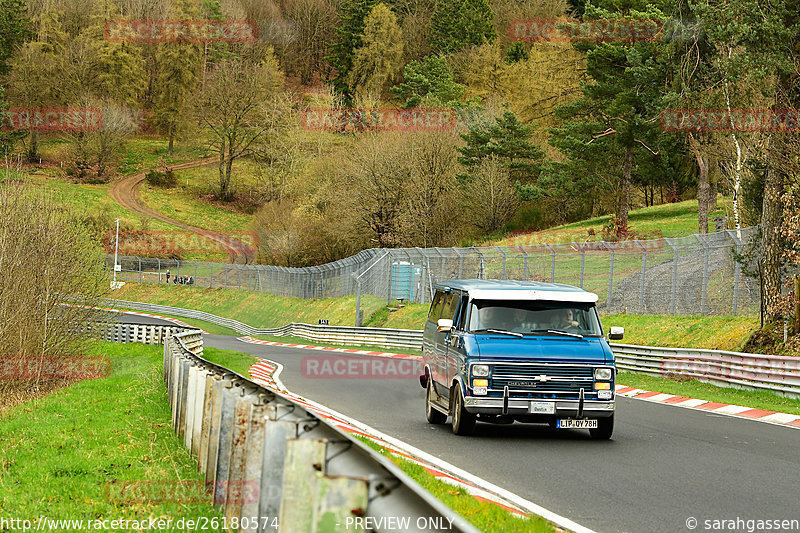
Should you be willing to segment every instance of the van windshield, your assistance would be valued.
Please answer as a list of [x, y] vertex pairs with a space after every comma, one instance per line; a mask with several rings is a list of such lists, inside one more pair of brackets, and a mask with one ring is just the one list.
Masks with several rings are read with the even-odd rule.
[[542, 301], [538, 300], [517, 301], [511, 300], [472, 300], [469, 311], [468, 330], [474, 333], [486, 332], [490, 330], [511, 332], [525, 334], [546, 334], [557, 335], [563, 333], [585, 336], [601, 336], [602, 332], [594, 304], [588, 303]]

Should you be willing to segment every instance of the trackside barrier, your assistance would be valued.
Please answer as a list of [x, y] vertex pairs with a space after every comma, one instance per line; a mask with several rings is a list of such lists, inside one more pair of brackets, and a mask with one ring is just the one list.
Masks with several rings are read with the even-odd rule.
[[171, 315], [202, 320], [232, 329], [238, 333], [247, 335], [294, 336], [320, 342], [324, 342], [355, 345], [382, 346], [396, 348], [406, 348], [421, 349], [422, 341], [422, 331], [386, 328], [334, 326], [323, 326], [295, 323], [277, 328], [256, 328], [238, 321], [221, 317], [206, 312], [154, 304], [110, 299], [104, 301], [104, 305]]
[[617, 367], [625, 370], [656, 375], [680, 375], [723, 386], [742, 388], [769, 390], [788, 397], [800, 397], [800, 357], [764, 355], [725, 351], [637, 346], [621, 344], [612, 344]]
[[[623, 370], [666, 376], [681, 375], [722, 386], [767, 390], [791, 397], [800, 397], [800, 357], [785, 357], [712, 350], [639, 346], [611, 343], [611, 347], [615, 354], [617, 367]], [[404, 330], [385, 328], [366, 328], [293, 324], [273, 329], [260, 329], [203, 312], [144, 303], [107, 300], [113, 305], [153, 312], [162, 312], [190, 318], [198, 318], [229, 327], [246, 335], [290, 335], [325, 343], [356, 345], [363, 344], [376, 346], [421, 348], [423, 330]], [[231, 323], [238, 324], [243, 327], [233, 328]]]
[[241, 531], [317, 532], [355, 529], [383, 531], [402, 520], [404, 531], [421, 532], [446, 530], [477, 533], [474, 527], [426, 491], [392, 462], [325, 419], [305, 409], [302, 404], [277, 394], [236, 373], [202, 358], [202, 334], [197, 330], [172, 335], [164, 345], [164, 377], [176, 432], [193, 455], [213, 492], [214, 503], [222, 508], [225, 517]]
[[119, 343], [136, 343], [158, 345], [163, 344], [171, 335], [195, 330], [195, 328], [188, 328], [180, 326], [172, 326], [145, 324], [127, 324], [117, 323], [113, 324], [99, 323], [88, 323], [76, 327], [81, 331], [86, 332], [100, 340]]

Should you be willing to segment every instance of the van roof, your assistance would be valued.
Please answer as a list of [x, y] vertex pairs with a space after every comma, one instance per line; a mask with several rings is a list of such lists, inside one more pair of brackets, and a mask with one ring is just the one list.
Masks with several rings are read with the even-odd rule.
[[436, 288], [441, 289], [453, 289], [467, 291], [473, 299], [514, 300], [541, 300], [588, 303], [595, 303], [599, 299], [597, 295], [574, 286], [563, 284], [532, 281], [503, 280], [457, 279], [437, 283]]

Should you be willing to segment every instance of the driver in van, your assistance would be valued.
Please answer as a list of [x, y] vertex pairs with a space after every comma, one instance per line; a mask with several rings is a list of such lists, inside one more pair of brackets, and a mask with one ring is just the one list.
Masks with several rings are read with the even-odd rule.
[[574, 317], [574, 313], [572, 309], [564, 308], [566, 309], [560, 309], [556, 311], [557, 317], [553, 329], [562, 330], [575, 329], [579, 327], [579, 323]]

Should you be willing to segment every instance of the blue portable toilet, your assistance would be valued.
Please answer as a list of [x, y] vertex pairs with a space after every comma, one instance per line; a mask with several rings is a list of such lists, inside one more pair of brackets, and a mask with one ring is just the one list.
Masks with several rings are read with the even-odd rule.
[[422, 271], [421, 267], [408, 262], [395, 262], [392, 266], [392, 299], [399, 300], [404, 300], [410, 302], [414, 301], [414, 297], [418, 292]]

